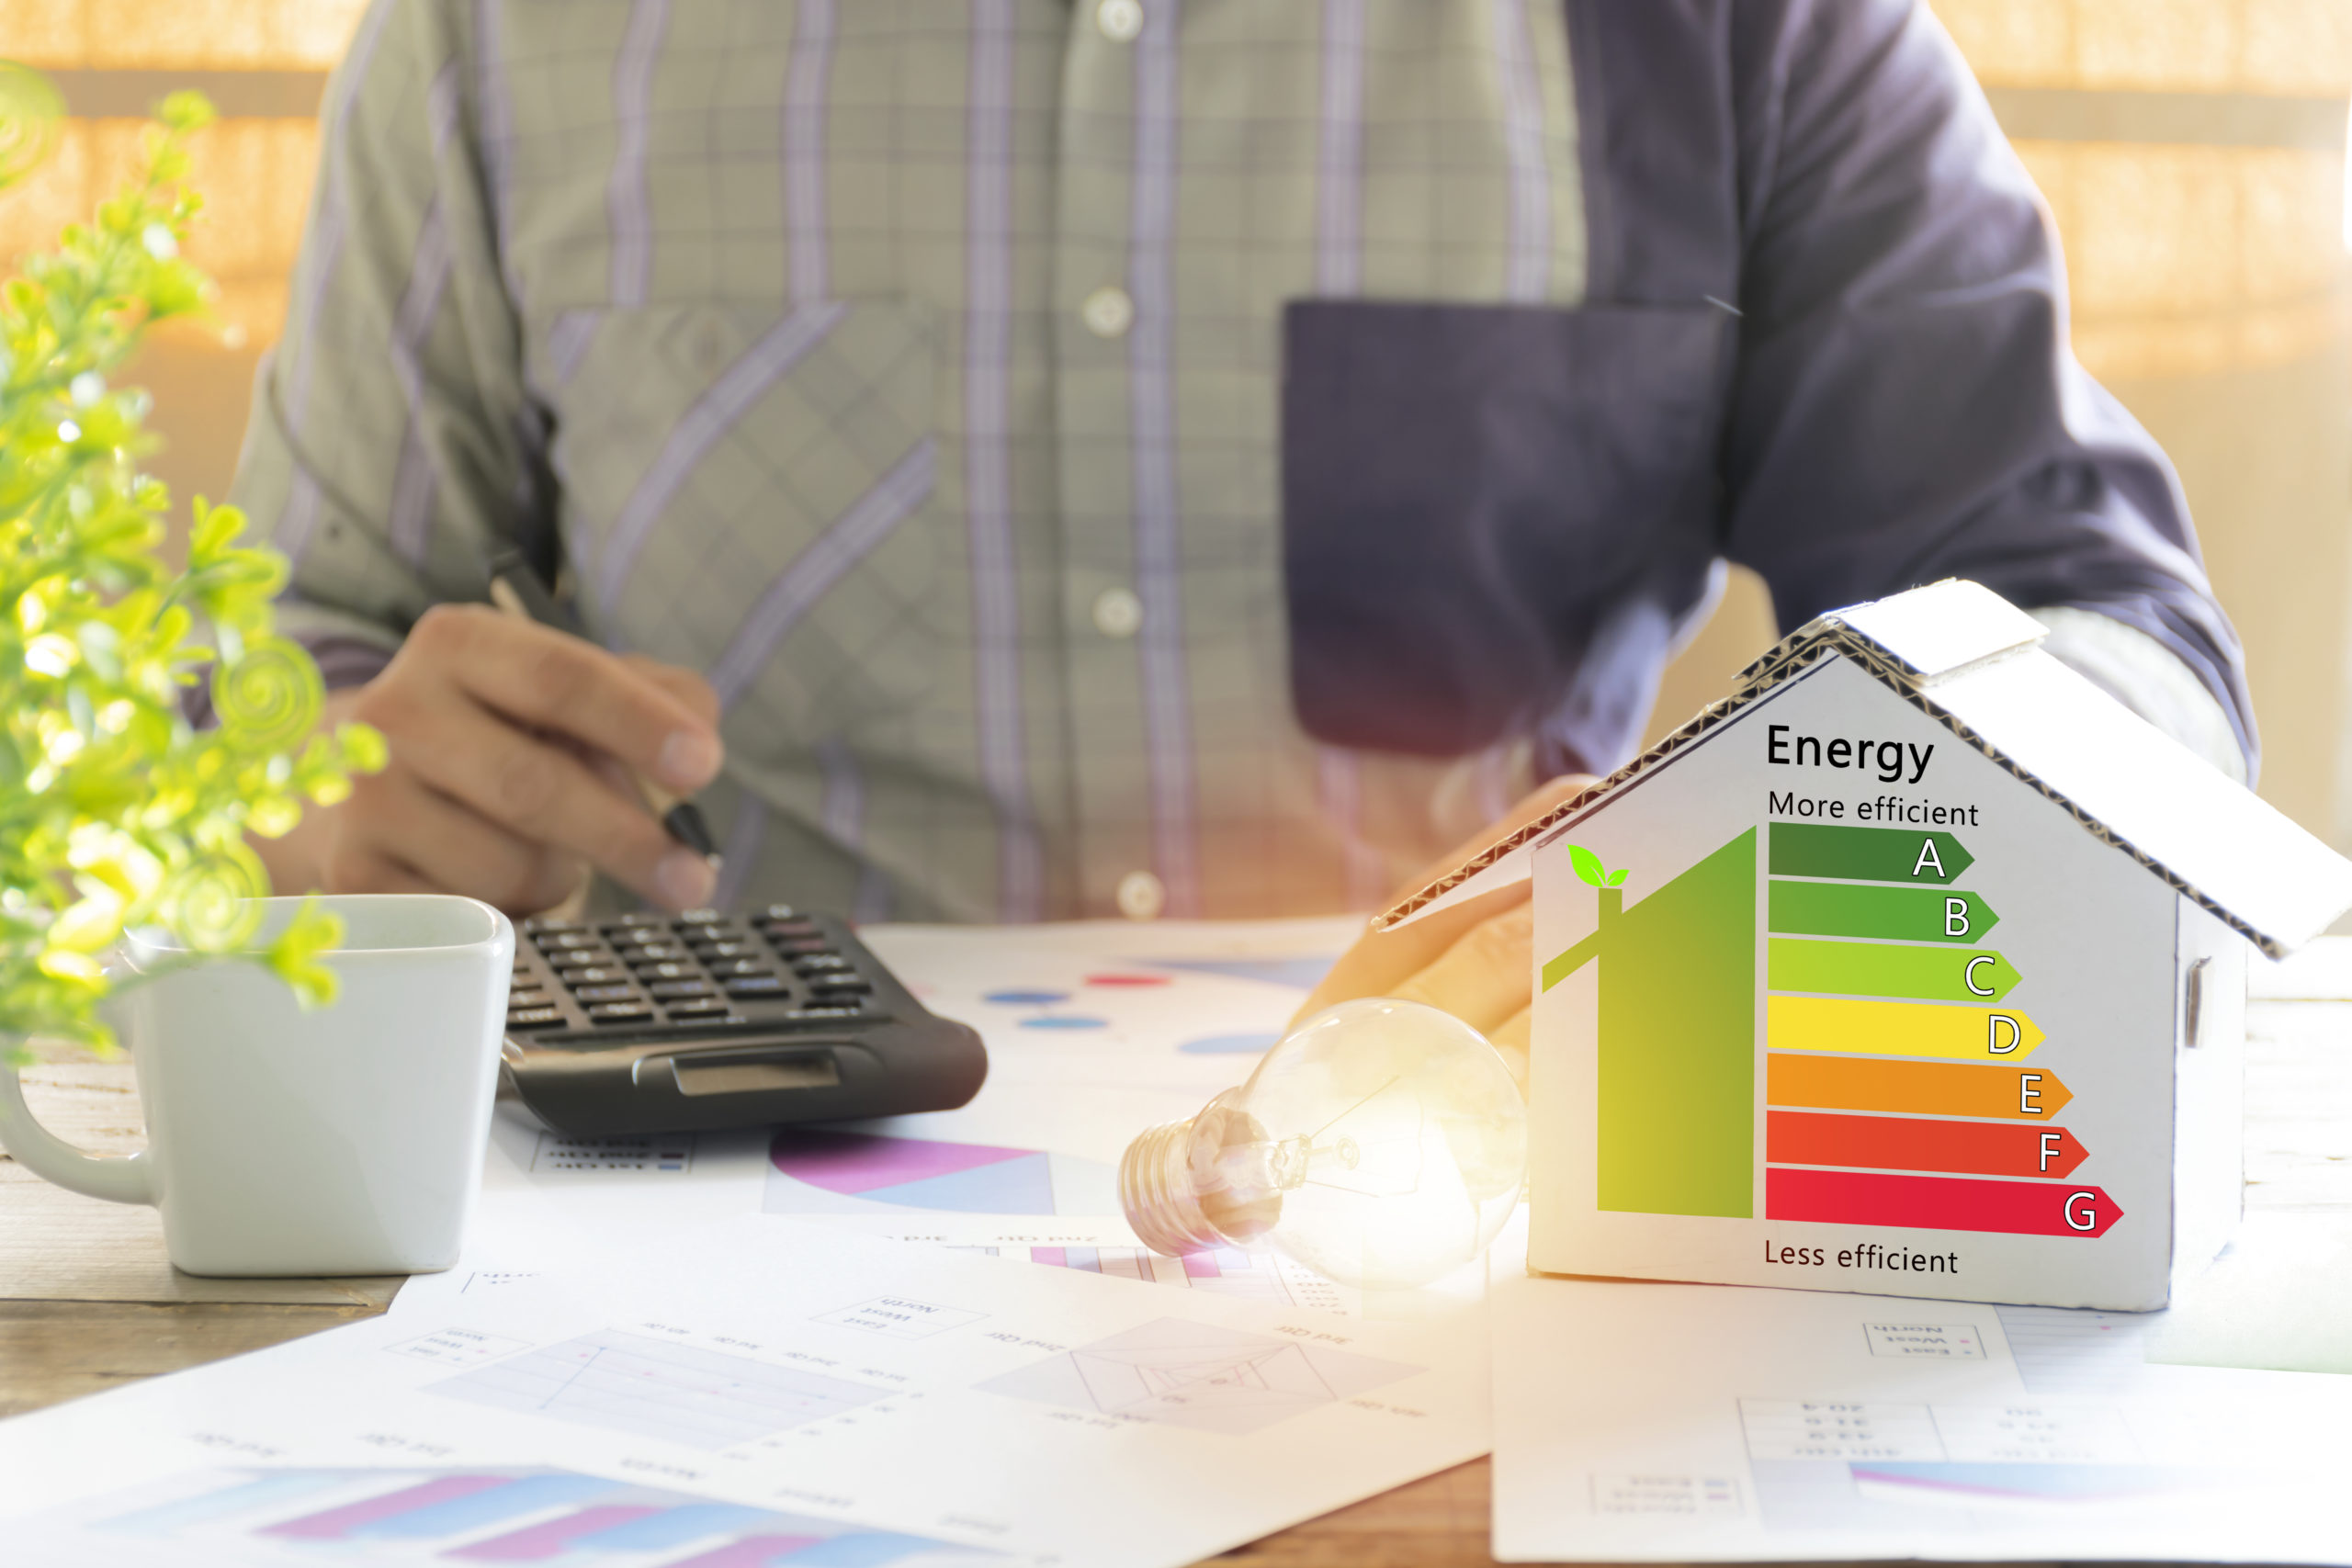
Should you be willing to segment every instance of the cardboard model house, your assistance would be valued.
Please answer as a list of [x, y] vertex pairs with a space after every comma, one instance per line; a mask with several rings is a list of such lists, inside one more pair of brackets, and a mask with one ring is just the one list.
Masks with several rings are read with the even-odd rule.
[[2040, 649], [2043, 626], [1977, 584], [1950, 581], [1817, 618], [1744, 672], [1736, 690], [1633, 763], [1389, 911], [1392, 925], [1532, 874], [1537, 967], [1530, 1084], [1531, 1265], [1535, 1270], [2112, 1309], [2164, 1306], [2176, 1265], [2199, 1266], [2223, 1247], [2241, 1212], [2241, 1076], [2245, 943], [2282, 957], [2352, 906], [2352, 864]]

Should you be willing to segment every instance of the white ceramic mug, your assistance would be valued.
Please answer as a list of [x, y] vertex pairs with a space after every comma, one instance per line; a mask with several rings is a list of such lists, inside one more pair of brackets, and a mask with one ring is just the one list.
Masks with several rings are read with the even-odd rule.
[[[126, 1156], [94, 1158], [53, 1136], [28, 1114], [16, 1071], [0, 1059], [0, 1145], [32, 1172], [79, 1193], [160, 1209], [170, 1259], [187, 1273], [220, 1276], [347, 1275], [433, 1272], [454, 1263], [478, 1184], [495, 1085], [515, 937], [507, 918], [484, 903], [451, 896], [334, 896], [321, 901], [345, 921], [344, 943], [323, 958], [342, 981], [336, 1003], [306, 1012], [282, 981], [257, 962], [219, 959], [140, 983], [135, 976], [187, 957], [160, 932], [125, 942], [130, 987], [111, 1010], [118, 1032], [132, 1049], [149, 1136], [144, 1151]], [[300, 900], [265, 899], [260, 942], [282, 929]]]

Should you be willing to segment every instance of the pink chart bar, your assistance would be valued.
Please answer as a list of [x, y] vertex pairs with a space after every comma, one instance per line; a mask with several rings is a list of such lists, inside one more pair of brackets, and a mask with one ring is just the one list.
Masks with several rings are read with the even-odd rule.
[[663, 1510], [652, 1506], [611, 1505], [582, 1509], [569, 1516], [454, 1550], [445, 1554], [457, 1559], [481, 1562], [536, 1562], [557, 1556], [573, 1540], [619, 1526]]
[[465, 1497], [510, 1483], [506, 1476], [482, 1475], [443, 1477], [383, 1495], [266, 1527], [261, 1534], [305, 1540], [337, 1539], [357, 1528]]

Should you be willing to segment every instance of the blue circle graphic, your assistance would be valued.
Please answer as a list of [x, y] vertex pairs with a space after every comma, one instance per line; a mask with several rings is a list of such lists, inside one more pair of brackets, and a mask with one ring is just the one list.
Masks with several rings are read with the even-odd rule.
[[1182, 1053], [1201, 1055], [1259, 1054], [1272, 1048], [1282, 1038], [1278, 1032], [1261, 1032], [1200, 1037], [1182, 1043], [1178, 1048]]

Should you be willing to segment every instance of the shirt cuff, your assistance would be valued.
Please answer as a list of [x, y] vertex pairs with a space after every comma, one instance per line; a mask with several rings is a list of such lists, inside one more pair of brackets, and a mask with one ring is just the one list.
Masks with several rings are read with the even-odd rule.
[[2224, 708], [2189, 666], [2150, 636], [2113, 617], [2078, 607], [2051, 606], [2030, 612], [2050, 630], [2043, 649], [2235, 782], [2246, 783], [2247, 764]]

